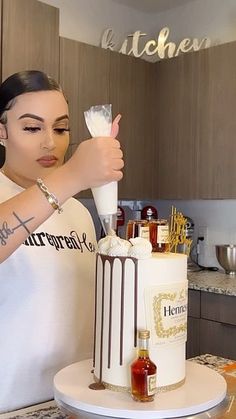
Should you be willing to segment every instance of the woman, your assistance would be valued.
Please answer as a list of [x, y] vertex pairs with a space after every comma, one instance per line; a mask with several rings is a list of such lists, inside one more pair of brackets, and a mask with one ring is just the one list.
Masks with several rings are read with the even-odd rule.
[[93, 305], [93, 292], [95, 249], [96, 243], [94, 227], [88, 212], [79, 202], [71, 197], [83, 190], [121, 179], [123, 163], [119, 142], [112, 138], [99, 138], [86, 140], [81, 143], [72, 157], [63, 165], [64, 158], [69, 142], [69, 119], [67, 102], [59, 85], [44, 73], [37, 71], [28, 71], [11, 75], [0, 87], [0, 141], [5, 146], [6, 158], [0, 173], [0, 390], [0, 412], [12, 410], [44, 401], [53, 398], [53, 376], [59, 369], [68, 364], [91, 356]]

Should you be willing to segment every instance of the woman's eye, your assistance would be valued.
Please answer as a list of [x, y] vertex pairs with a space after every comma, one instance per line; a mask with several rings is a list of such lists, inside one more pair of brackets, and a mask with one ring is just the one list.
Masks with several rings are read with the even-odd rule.
[[28, 126], [29, 127], [24, 127], [23, 130], [29, 132], [34, 133], [40, 131], [40, 127], [36, 127]]
[[59, 134], [63, 134], [70, 131], [70, 129], [68, 128], [54, 128], [54, 130], [57, 134], [61, 135]]

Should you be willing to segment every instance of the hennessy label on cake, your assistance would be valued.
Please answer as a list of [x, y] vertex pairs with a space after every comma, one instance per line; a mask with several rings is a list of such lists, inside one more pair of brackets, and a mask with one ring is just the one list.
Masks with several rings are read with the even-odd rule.
[[187, 339], [187, 308], [188, 286], [187, 280], [186, 282], [162, 285], [151, 287], [145, 290], [145, 299], [147, 326], [151, 333], [151, 345], [164, 345], [184, 343]]

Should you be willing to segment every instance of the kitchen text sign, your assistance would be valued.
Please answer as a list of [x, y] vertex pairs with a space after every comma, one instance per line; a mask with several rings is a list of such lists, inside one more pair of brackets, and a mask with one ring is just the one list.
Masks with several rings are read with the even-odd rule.
[[156, 39], [149, 40], [145, 43], [144, 47], [140, 47], [140, 39], [148, 35], [140, 31], [136, 31], [132, 34], [128, 35], [119, 48], [114, 41], [114, 34], [113, 29], [109, 28], [105, 30], [102, 36], [101, 45], [102, 48], [120, 52], [127, 55], [132, 55], [136, 57], [141, 57], [145, 54], [149, 56], [157, 55], [160, 59], [169, 58], [177, 56], [182, 52], [183, 53], [193, 51], [197, 51], [202, 48], [206, 48], [210, 46], [210, 39], [206, 37], [200, 40], [196, 38], [191, 39], [187, 38], [183, 39], [177, 46], [174, 42], [169, 42], [168, 38], [170, 31], [168, 27], [164, 27], [159, 33], [158, 38]]

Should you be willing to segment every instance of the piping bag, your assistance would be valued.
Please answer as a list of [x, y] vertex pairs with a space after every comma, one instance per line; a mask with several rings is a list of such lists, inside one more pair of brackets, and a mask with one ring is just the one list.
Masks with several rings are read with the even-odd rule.
[[[106, 235], [111, 235], [116, 231], [117, 223], [118, 188], [118, 182], [115, 181], [98, 187], [92, 188], [92, 192], [98, 214], [104, 231]], [[107, 104], [105, 105], [101, 105], [93, 106], [88, 110], [84, 112], [85, 120], [88, 129], [92, 137], [111, 137], [115, 138], [118, 134], [119, 130], [119, 122], [122, 115], [117, 115], [117, 116], [112, 123], [112, 104]]]

